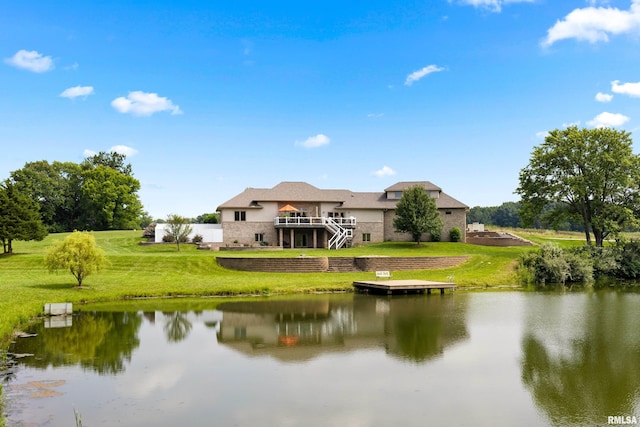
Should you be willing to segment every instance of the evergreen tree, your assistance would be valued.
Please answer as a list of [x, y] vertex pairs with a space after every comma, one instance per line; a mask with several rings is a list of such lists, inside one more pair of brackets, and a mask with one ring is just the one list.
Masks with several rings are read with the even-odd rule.
[[29, 241], [30, 240], [41, 240], [47, 235], [47, 231], [42, 222], [40, 216], [37, 203], [17, 190], [11, 183], [6, 182], [0, 186], [0, 239], [3, 245], [3, 253], [12, 253], [13, 249], [12, 244], [13, 240]]

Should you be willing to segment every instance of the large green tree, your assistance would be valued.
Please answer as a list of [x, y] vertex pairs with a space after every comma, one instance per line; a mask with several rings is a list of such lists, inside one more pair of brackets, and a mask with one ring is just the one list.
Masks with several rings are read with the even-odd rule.
[[76, 229], [89, 230], [101, 230], [139, 228], [142, 206], [137, 193], [141, 187], [139, 181], [133, 177], [131, 165], [124, 162], [126, 158], [123, 154], [102, 152], [86, 159], [81, 163], [40, 161], [27, 163], [24, 167], [11, 173], [10, 180], [17, 188], [39, 204], [44, 223], [51, 232], [72, 231]]
[[396, 216], [393, 221], [394, 228], [399, 232], [406, 232], [411, 234], [413, 241], [420, 245], [423, 233], [437, 234], [441, 232], [443, 226], [443, 222], [438, 212], [435, 199], [429, 196], [425, 188], [419, 185], [415, 185], [403, 191], [401, 198], [396, 206]]
[[591, 234], [593, 234], [596, 246], [602, 246], [607, 236], [614, 236], [626, 228], [637, 226], [640, 203], [640, 157], [633, 153], [630, 133], [607, 128], [588, 129], [572, 126], [567, 129], [550, 131], [544, 143], [534, 148], [528, 166], [522, 169], [519, 176], [519, 186], [516, 191], [521, 197], [522, 208], [521, 217], [525, 225], [530, 225], [535, 218], [543, 214], [543, 219], [552, 225], [569, 219], [578, 221], [582, 224], [588, 245], [592, 244]]
[[11, 183], [7, 182], [0, 185], [0, 240], [3, 246], [3, 253], [13, 253], [12, 241], [17, 240], [27, 241], [30, 240], [41, 240], [47, 235], [47, 231], [42, 222], [38, 208], [38, 204], [15, 188]]

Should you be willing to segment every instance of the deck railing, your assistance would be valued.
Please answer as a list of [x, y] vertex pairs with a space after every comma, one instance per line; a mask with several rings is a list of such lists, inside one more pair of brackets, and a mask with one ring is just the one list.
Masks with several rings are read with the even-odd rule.
[[356, 218], [354, 217], [345, 218], [339, 217], [330, 218], [324, 217], [276, 217], [274, 220], [274, 225], [277, 226], [303, 227], [316, 226], [324, 227], [327, 223], [330, 220], [344, 227], [356, 227]]
[[356, 225], [356, 217], [351, 217], [347, 218], [339, 217], [276, 217], [273, 224], [277, 227], [296, 227], [303, 228], [322, 227], [328, 230], [332, 235], [328, 242], [328, 249], [337, 249], [343, 246], [349, 240], [353, 238], [353, 229]]

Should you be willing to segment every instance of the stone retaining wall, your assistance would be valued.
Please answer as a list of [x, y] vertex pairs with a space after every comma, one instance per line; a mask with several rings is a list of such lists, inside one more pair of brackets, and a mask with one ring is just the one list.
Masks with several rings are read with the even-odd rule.
[[411, 270], [420, 270], [435, 269], [453, 267], [463, 263], [470, 257], [467, 256], [444, 256], [440, 257], [359, 257], [355, 258], [355, 263], [361, 271], [373, 271], [386, 270], [390, 271]]
[[373, 271], [386, 270], [391, 271], [436, 269], [453, 267], [463, 263], [470, 257], [466, 256], [436, 257], [340, 257], [334, 260], [332, 258], [303, 256], [294, 258], [249, 258], [227, 257], [217, 257], [216, 260], [219, 265], [225, 268], [244, 271], [265, 272], [328, 272]]
[[328, 257], [311, 257], [305, 256], [294, 258], [257, 258], [215, 257], [219, 266], [230, 269], [243, 271], [264, 272], [326, 272], [329, 268]]
[[533, 243], [512, 234], [504, 232], [492, 232], [487, 231], [483, 232], [466, 232], [466, 243], [471, 244], [487, 246], [497, 246], [501, 247], [514, 246], [532, 246]]

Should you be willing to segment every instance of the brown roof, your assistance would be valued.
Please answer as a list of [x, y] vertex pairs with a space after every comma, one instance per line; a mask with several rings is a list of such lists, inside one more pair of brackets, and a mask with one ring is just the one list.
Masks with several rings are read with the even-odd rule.
[[407, 189], [413, 186], [419, 185], [423, 187], [428, 191], [442, 191], [441, 188], [428, 181], [409, 181], [407, 182], [399, 182], [391, 186], [384, 190], [385, 192], [389, 192], [402, 191]]
[[386, 191], [401, 191], [414, 185], [423, 185], [427, 191], [439, 191], [439, 197], [436, 202], [438, 208], [443, 209], [467, 208], [469, 207], [443, 192], [440, 188], [427, 181], [419, 182], [400, 182], [391, 186], [383, 192], [354, 192], [347, 190], [324, 190], [304, 182], [282, 182], [272, 188], [248, 188], [238, 195], [220, 205], [217, 209], [242, 208], [260, 208], [259, 203], [267, 201], [272, 202], [330, 202], [343, 203], [338, 209], [395, 209], [397, 200], [386, 199]]

